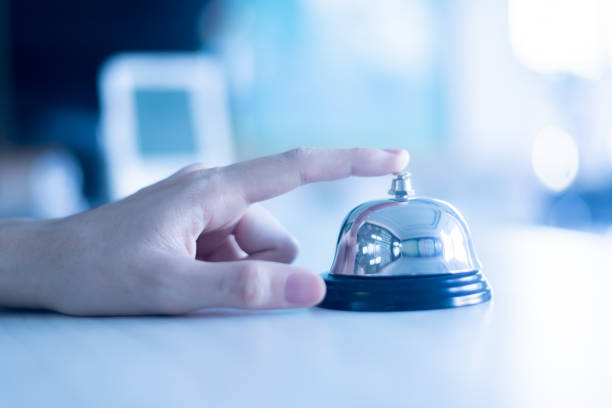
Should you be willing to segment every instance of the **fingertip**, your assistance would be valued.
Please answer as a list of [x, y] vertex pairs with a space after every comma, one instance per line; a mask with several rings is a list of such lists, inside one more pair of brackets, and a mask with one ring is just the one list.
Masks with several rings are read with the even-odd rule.
[[404, 170], [408, 165], [410, 160], [410, 156], [409, 152], [403, 149], [385, 149], [385, 151], [393, 155], [393, 168], [394, 168], [393, 172], [399, 172]]
[[286, 279], [284, 291], [286, 301], [293, 306], [300, 307], [311, 306], [320, 303], [325, 295], [326, 289], [323, 279], [318, 275], [305, 271], [297, 271], [291, 273]]

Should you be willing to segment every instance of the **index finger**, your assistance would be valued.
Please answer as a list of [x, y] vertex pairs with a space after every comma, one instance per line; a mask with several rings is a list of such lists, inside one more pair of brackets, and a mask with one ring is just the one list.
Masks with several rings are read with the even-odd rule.
[[373, 148], [358, 148], [344, 149], [322, 148], [297, 148], [281, 154], [264, 157], [231, 165], [223, 168], [221, 172], [226, 186], [244, 197], [246, 202], [251, 203], [268, 199], [283, 194], [304, 184], [321, 181], [328, 181], [353, 176], [378, 176], [400, 171], [405, 168], [409, 160], [409, 153], [404, 150], [385, 150]]

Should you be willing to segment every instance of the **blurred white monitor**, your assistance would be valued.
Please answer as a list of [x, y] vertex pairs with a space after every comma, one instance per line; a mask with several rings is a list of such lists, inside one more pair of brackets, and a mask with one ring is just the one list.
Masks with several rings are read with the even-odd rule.
[[122, 198], [173, 173], [188, 164], [200, 162], [213, 166], [228, 164], [233, 160], [233, 147], [229, 123], [226, 88], [221, 68], [215, 58], [196, 53], [182, 54], [152, 54], [132, 53], [113, 56], [102, 68], [98, 83], [101, 101], [101, 140], [108, 171], [109, 191], [111, 199]]

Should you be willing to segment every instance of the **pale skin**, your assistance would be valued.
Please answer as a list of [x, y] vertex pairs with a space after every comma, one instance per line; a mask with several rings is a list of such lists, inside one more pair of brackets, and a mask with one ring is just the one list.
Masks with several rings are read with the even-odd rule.
[[306, 183], [334, 180], [351, 176], [379, 176], [400, 171], [408, 164], [409, 156], [405, 150], [299, 148], [285, 153], [221, 167], [207, 168], [202, 165], [193, 165], [122, 200], [65, 218], [41, 221], [25, 220], [0, 220], [0, 306], [47, 309], [71, 315], [183, 314], [204, 308], [223, 307], [246, 309], [273, 309], [315, 306], [325, 296], [325, 284], [319, 275], [291, 264], [299, 250], [296, 241], [273, 216], [256, 203], [282, 194]]

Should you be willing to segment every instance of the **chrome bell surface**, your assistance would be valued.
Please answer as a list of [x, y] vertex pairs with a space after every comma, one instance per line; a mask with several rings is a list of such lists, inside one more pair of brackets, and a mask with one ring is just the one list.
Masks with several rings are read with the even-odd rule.
[[466, 222], [457, 210], [448, 203], [431, 198], [417, 197], [412, 189], [409, 173], [398, 173], [392, 182], [390, 199], [367, 202], [355, 207], [346, 217], [340, 230], [333, 264], [329, 273], [324, 275], [329, 292], [320, 306], [330, 308], [350, 310], [413, 310], [450, 307], [479, 303], [491, 298], [489, 285], [480, 271], [481, 267], [473, 247], [470, 232]]
[[466, 272], [480, 269], [480, 264], [473, 249], [468, 226], [458, 211], [449, 204], [439, 200], [415, 197], [410, 185], [409, 173], [402, 173], [396, 177], [389, 192], [393, 195], [393, 199], [368, 202], [353, 209], [345, 219], [338, 238], [336, 254], [330, 273], [343, 275], [394, 276], [429, 275]]

